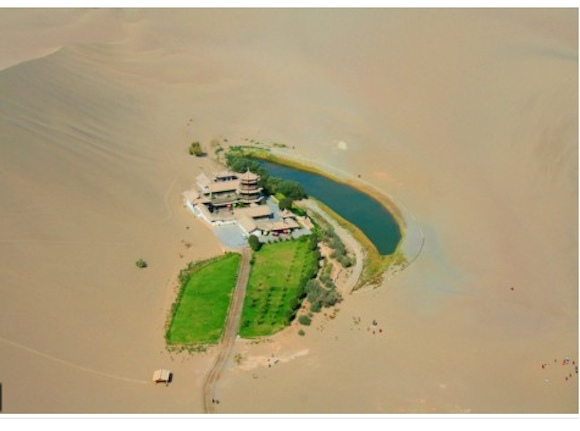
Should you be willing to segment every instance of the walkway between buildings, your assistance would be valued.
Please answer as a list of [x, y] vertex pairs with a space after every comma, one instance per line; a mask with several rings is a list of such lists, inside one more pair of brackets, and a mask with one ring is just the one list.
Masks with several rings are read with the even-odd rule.
[[242, 257], [235, 288], [230, 305], [223, 337], [222, 338], [214, 365], [207, 374], [203, 387], [204, 409], [205, 413], [215, 413], [215, 408], [219, 400], [216, 396], [215, 386], [221, 375], [229, 358], [230, 358], [239, 329], [243, 304], [250, 272], [250, 262], [252, 253], [249, 247], [242, 248]]

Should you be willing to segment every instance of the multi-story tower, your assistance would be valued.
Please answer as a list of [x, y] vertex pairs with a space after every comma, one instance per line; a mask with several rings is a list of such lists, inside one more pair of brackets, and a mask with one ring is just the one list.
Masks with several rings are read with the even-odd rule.
[[262, 193], [262, 188], [258, 186], [259, 176], [247, 170], [245, 173], [239, 175], [239, 185], [236, 191], [239, 197], [239, 201], [247, 204], [260, 202], [263, 198]]

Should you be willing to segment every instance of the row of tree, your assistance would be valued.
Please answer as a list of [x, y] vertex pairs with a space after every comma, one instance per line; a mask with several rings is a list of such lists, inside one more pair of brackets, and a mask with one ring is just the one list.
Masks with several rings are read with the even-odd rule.
[[[316, 244], [318, 243], [315, 235], [310, 235], [308, 236], [304, 236], [298, 239], [298, 241], [304, 241], [308, 242], [308, 248], [312, 251], [301, 269], [301, 273], [299, 283], [300, 286], [295, 298], [290, 301], [288, 313], [286, 315], [288, 325], [294, 320], [302, 304], [308, 293], [307, 287], [308, 283], [317, 277], [318, 270], [318, 263], [321, 256]], [[312, 245], [314, 241], [314, 247]]]
[[323, 308], [331, 307], [342, 301], [342, 295], [336, 290], [336, 286], [332, 281], [330, 274], [333, 265], [326, 263], [318, 278], [316, 278], [318, 271], [318, 262], [321, 257], [318, 247], [318, 237], [315, 233], [307, 237], [309, 250], [315, 251], [314, 255], [316, 258], [316, 266], [311, 268], [307, 278], [304, 282], [300, 297], [307, 300], [310, 304], [310, 310], [313, 312], [318, 312]]
[[278, 193], [283, 195], [290, 200], [290, 208], [293, 201], [303, 199], [308, 197], [302, 185], [295, 181], [273, 176], [256, 160], [246, 157], [241, 152], [231, 149], [225, 155], [226, 164], [232, 171], [241, 173], [248, 170], [260, 176], [259, 185], [267, 195], [275, 195]]

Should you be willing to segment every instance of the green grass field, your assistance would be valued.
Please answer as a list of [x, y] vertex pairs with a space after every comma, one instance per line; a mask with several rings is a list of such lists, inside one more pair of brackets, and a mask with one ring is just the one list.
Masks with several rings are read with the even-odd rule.
[[314, 275], [318, 267], [317, 256], [309, 247], [308, 242], [304, 239], [263, 245], [259, 251], [254, 253], [254, 262], [252, 266], [243, 309], [241, 322], [240, 335], [245, 338], [251, 338], [271, 335], [284, 328], [295, 314], [300, 302], [299, 298], [303, 292], [303, 284]]
[[202, 263], [193, 272], [184, 286], [166, 337], [168, 344], [204, 344], [217, 343], [220, 339], [223, 332], [228, 309], [237, 277], [241, 256], [232, 253], [206, 263]]

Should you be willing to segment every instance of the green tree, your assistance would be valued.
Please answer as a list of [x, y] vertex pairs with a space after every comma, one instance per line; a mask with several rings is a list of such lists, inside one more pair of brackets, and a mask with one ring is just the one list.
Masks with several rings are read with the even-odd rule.
[[260, 165], [257, 161], [241, 155], [237, 152], [229, 150], [225, 155], [226, 161], [227, 166], [233, 171], [241, 173], [249, 170], [259, 175], [262, 179], [267, 178], [269, 174], [265, 168]]
[[278, 205], [280, 210], [291, 210], [293, 202], [293, 201], [291, 198], [285, 197], [284, 198], [280, 200]]
[[312, 234], [308, 236], [308, 246], [310, 250], [314, 250], [317, 248], [318, 244], [318, 238], [316, 237], [317, 236]]
[[253, 235], [250, 235], [248, 239], [249, 246], [253, 249], [251, 250], [257, 251], [261, 248], [261, 244], [257, 236]]
[[283, 180], [279, 185], [277, 190], [286, 196], [295, 200], [299, 200], [307, 197], [306, 193], [303, 187], [299, 182], [291, 180]]

